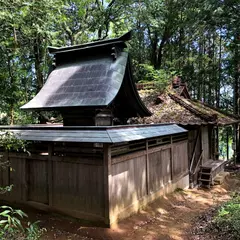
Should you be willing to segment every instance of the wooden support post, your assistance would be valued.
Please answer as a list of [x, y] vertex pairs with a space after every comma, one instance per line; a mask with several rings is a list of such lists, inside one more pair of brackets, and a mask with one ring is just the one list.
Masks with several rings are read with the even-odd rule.
[[20, 159], [23, 161], [21, 161], [23, 165], [22, 170], [22, 179], [23, 177], [22, 182], [22, 201], [26, 202], [28, 199], [28, 173], [29, 175], [28, 171], [28, 167], [27, 158]]
[[11, 185], [10, 176], [10, 169], [11, 167], [9, 159], [9, 151], [6, 151], [4, 154], [4, 162], [7, 163], [7, 170], [6, 168], [7, 172], [6, 170], [7, 174], [7, 186], [10, 186]]
[[170, 162], [171, 176], [171, 181], [173, 181], [173, 146], [172, 135], [171, 137], [171, 141], [170, 145], [171, 143], [170, 154]]
[[53, 197], [53, 168], [52, 163], [53, 165], [52, 159], [53, 151], [53, 147], [52, 143], [49, 143], [48, 146], [48, 166], [47, 170], [48, 169], [47, 173], [48, 179], [48, 203], [50, 207], [52, 207]]
[[226, 131], [227, 131], [226, 135], [227, 147], [226, 145], [227, 149], [226, 148], [227, 151], [227, 160], [229, 160], [229, 130], [227, 126]]
[[215, 130], [216, 134], [216, 146], [215, 150], [216, 148], [215, 152], [218, 154], [215, 154], [216, 158], [216, 160], [219, 160], [219, 154], [220, 156], [219, 147], [219, 127], [217, 126]]
[[148, 196], [150, 194], [149, 183], [149, 159], [148, 144], [148, 140], [146, 140], [146, 192]]
[[109, 144], [104, 144], [103, 147], [104, 154], [103, 157], [103, 166], [104, 182], [103, 180], [104, 188], [104, 216], [105, 220], [104, 221], [106, 225], [110, 226], [110, 221], [111, 215], [110, 217], [111, 211], [111, 206], [110, 191], [112, 182], [111, 165], [111, 148]]

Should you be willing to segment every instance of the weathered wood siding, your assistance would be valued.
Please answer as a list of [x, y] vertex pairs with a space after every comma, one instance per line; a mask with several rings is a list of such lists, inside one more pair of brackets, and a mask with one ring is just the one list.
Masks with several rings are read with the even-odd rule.
[[175, 143], [173, 146], [173, 168], [173, 180], [177, 180], [178, 179], [184, 174], [188, 171], [188, 155], [187, 146], [187, 142], [178, 142], [180, 143]]
[[91, 219], [95, 220], [104, 218], [104, 195], [103, 191], [104, 187], [103, 180], [103, 149], [94, 147], [93, 145], [89, 146], [82, 144], [68, 144], [60, 143], [52, 145], [51, 143], [47, 144], [30, 146], [31, 155], [15, 153], [9, 153], [7, 157], [12, 166], [5, 170], [1, 170], [0, 182], [2, 186], [13, 184], [13, 190], [10, 192], [1, 196], [1, 199], [18, 202], [33, 203], [37, 204], [43, 208], [47, 206], [50, 209], [58, 210], [64, 213], [81, 218]]
[[64, 160], [64, 157], [61, 159], [53, 161], [53, 168], [52, 205], [60, 209], [68, 209], [70, 208], [74, 210], [93, 214], [103, 216], [104, 208], [103, 201], [104, 203], [103, 192], [103, 169], [102, 165], [93, 165], [81, 164], [81, 161], [77, 160], [74, 161]]
[[114, 211], [118, 211], [127, 207], [133, 203], [139, 200], [146, 195], [146, 168], [145, 155], [140, 157], [134, 158], [127, 161], [123, 161], [112, 165], [112, 184], [110, 190], [111, 194], [110, 197], [111, 201], [111, 205]]
[[[135, 148], [133, 153], [121, 154], [119, 156], [115, 156], [116, 152], [114, 145], [113, 150], [114, 155], [111, 160], [111, 172], [109, 176], [109, 181], [110, 187], [109, 191], [110, 211], [110, 221], [117, 221], [118, 218], [123, 218], [139, 208], [143, 202], [149, 202], [145, 199], [155, 199], [156, 193], [162, 194], [171, 184], [180, 180], [185, 176], [188, 175], [189, 166], [188, 157], [188, 143], [186, 139], [181, 141], [163, 145], [159, 140], [160, 146], [148, 147], [148, 142], [145, 143], [145, 149], [143, 149], [141, 144], [138, 146], [142, 149], [138, 152]], [[188, 181], [183, 184], [180, 187], [188, 186]], [[127, 148], [122, 147], [122, 149], [128, 149]]]
[[[27, 166], [28, 180], [27, 179], [28, 185], [28, 189], [27, 198], [29, 201], [33, 201], [45, 204], [48, 204], [48, 175], [47, 160], [32, 159], [28, 159], [30, 160], [26, 161]], [[19, 162], [21, 165], [21, 161], [19, 161], [19, 159], [15, 158], [15, 161]], [[16, 168], [16, 174], [17, 176], [19, 171]]]
[[202, 151], [203, 149], [202, 158], [202, 163], [203, 163], [209, 160], [209, 141], [208, 126], [204, 126], [206, 127], [202, 127]]
[[104, 222], [110, 224], [115, 221], [138, 209], [143, 205], [161, 195], [167, 192], [172, 191], [174, 187], [186, 187], [188, 183], [188, 166], [187, 141], [186, 136], [179, 136], [159, 138], [148, 140], [143, 140], [121, 144], [111, 145], [71, 143], [37, 143], [30, 146], [29, 149], [31, 155], [20, 153], [9, 153], [4, 157], [11, 162], [11, 166], [4, 171], [0, 171], [0, 180], [1, 186], [13, 184], [14, 186], [11, 192], [1, 196], [1, 199], [23, 203], [42, 209], [59, 212], [79, 218]]
[[162, 150], [152, 153], [149, 154], [149, 189], [150, 193], [154, 193], [163, 187], [165, 187], [163, 186], [171, 181], [171, 148], [169, 147], [168, 149]]

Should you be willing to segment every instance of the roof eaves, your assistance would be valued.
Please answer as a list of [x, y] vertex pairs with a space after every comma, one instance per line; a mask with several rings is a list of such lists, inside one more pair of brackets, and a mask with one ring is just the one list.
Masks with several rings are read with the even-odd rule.
[[193, 108], [195, 107], [191, 105], [182, 100], [181, 97], [180, 97], [175, 94], [168, 93], [168, 94], [172, 100], [173, 100], [191, 112], [205, 121], [206, 121], [211, 124], [216, 124], [216, 116], [213, 116], [206, 113], [201, 112], [199, 109]]
[[105, 40], [96, 41], [88, 43], [78, 45], [63, 47], [53, 47], [49, 46], [48, 49], [50, 53], [54, 54], [59, 53], [72, 51], [79, 50], [87, 49], [95, 47], [101, 47], [113, 44], [123, 44], [123, 47], [126, 46], [125, 42], [130, 40], [132, 35], [132, 31], [130, 31], [125, 34], [117, 38]]

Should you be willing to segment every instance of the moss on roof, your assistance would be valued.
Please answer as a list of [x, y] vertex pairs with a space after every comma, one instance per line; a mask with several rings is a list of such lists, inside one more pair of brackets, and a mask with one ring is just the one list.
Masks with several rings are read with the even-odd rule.
[[[156, 89], [146, 90], [140, 90], [139, 93], [143, 101], [148, 108], [152, 113], [151, 117], [138, 118], [134, 118], [131, 120], [135, 123], [143, 123], [147, 124], [158, 123], [174, 123], [184, 125], [205, 125], [209, 124], [220, 125], [228, 125], [240, 122], [239, 118], [230, 114], [224, 113], [220, 110], [215, 109], [205, 104], [198, 101], [184, 98], [179, 95], [179, 91], [176, 91], [169, 86], [164, 93], [160, 94]], [[158, 97], [162, 103], [157, 104], [156, 101]]]

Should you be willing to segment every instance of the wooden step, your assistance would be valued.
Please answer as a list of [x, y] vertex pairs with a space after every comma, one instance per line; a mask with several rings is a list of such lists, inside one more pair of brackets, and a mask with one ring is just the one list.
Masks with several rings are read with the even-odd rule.
[[211, 173], [199, 172], [199, 174], [204, 175], [211, 175]]
[[204, 179], [200, 178], [197, 180], [204, 182], [211, 182], [211, 179]]
[[205, 168], [201, 167], [201, 171], [207, 172], [211, 172], [212, 169], [210, 168]]

